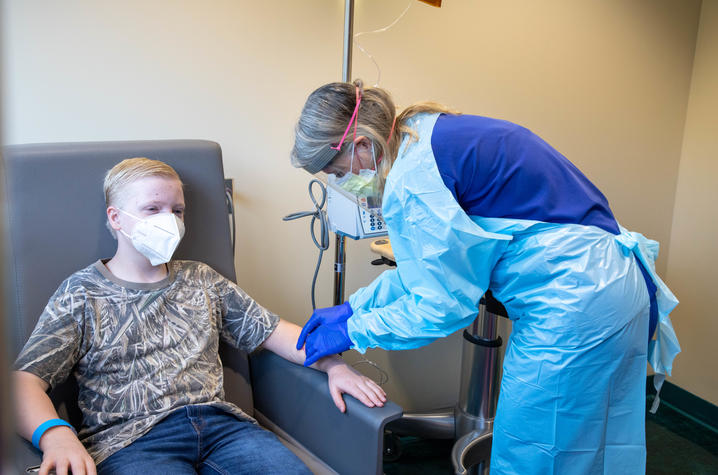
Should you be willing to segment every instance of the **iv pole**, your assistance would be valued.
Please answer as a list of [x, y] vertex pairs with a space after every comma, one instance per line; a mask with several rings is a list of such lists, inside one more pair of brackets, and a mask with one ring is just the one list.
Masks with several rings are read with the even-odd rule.
[[[499, 370], [504, 355], [499, 351], [503, 343], [498, 333], [498, 316], [506, 317], [505, 309], [488, 294], [481, 301], [477, 318], [469, 330], [464, 331], [463, 340], [460, 396], [456, 406], [422, 413], [407, 413], [387, 426], [396, 432], [433, 438], [456, 438], [451, 456], [455, 473], [463, 475], [488, 473], [494, 418], [499, 391]], [[346, 236], [336, 233], [335, 239], [334, 290], [334, 306], [344, 303], [346, 259]], [[343, 82], [351, 82], [353, 34], [354, 0], [345, 0], [342, 75]], [[420, 0], [433, 6], [441, 7], [441, 0]]]
[[[339, 234], [335, 234], [335, 241], [334, 287], [334, 305], [339, 305], [344, 302], [345, 286], [346, 244], [346, 236]], [[343, 50], [342, 77], [342, 82], [351, 82], [351, 77], [353, 28], [354, 6], [354, 0], [345, 0]]]

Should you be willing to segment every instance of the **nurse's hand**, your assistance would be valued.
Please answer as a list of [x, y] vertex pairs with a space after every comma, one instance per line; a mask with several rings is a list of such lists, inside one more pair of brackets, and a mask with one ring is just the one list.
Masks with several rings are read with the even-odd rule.
[[321, 358], [327, 356], [345, 351], [351, 348], [353, 344], [348, 336], [346, 320], [335, 323], [320, 324], [306, 337], [305, 348], [306, 359], [303, 366], [309, 366]]
[[319, 325], [344, 322], [354, 313], [349, 303], [346, 302], [340, 305], [315, 310], [310, 318], [304, 326], [300, 334], [296, 347], [297, 350], [301, 349], [304, 345], [308, 335], [316, 329]]

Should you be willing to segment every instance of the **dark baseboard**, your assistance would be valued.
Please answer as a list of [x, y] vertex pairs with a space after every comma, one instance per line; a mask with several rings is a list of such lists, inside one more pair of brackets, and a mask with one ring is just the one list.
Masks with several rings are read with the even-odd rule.
[[[675, 409], [710, 429], [718, 433], [718, 406], [711, 403], [675, 385], [668, 381], [665, 381], [660, 392], [661, 404], [665, 404]], [[653, 382], [653, 374], [647, 377], [647, 393], [651, 399], [656, 393]]]

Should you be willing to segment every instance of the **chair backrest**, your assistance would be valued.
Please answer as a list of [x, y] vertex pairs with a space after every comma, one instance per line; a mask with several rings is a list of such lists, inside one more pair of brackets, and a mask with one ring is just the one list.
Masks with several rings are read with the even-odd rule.
[[[15, 357], [29, 336], [50, 296], [67, 276], [101, 258], [109, 258], [115, 253], [116, 243], [105, 225], [106, 219], [102, 182], [106, 171], [124, 158], [146, 157], [166, 162], [178, 172], [184, 184], [186, 205], [186, 234], [175, 255], [179, 259], [204, 261], [230, 280], [235, 280], [235, 275], [225, 194], [221, 149], [215, 142], [195, 140], [165, 140], [158, 141], [101, 142], [11, 145], [4, 148], [9, 250], [7, 306], [12, 345], [10, 354]], [[252, 403], [246, 355], [223, 347], [222, 356], [225, 367], [225, 386], [227, 398], [252, 414]], [[71, 382], [54, 389], [51, 396], [58, 407], [65, 404], [66, 416], [75, 424], [79, 424], [79, 412], [76, 406], [76, 385]]]

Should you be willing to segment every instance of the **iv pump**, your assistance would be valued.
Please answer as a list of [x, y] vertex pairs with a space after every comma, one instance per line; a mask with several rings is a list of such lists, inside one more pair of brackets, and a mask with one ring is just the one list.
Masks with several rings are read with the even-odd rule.
[[386, 225], [382, 217], [380, 204], [372, 197], [350, 197], [332, 186], [327, 186], [327, 214], [330, 230], [338, 234], [346, 236], [356, 240], [367, 238], [381, 237], [387, 235]]

